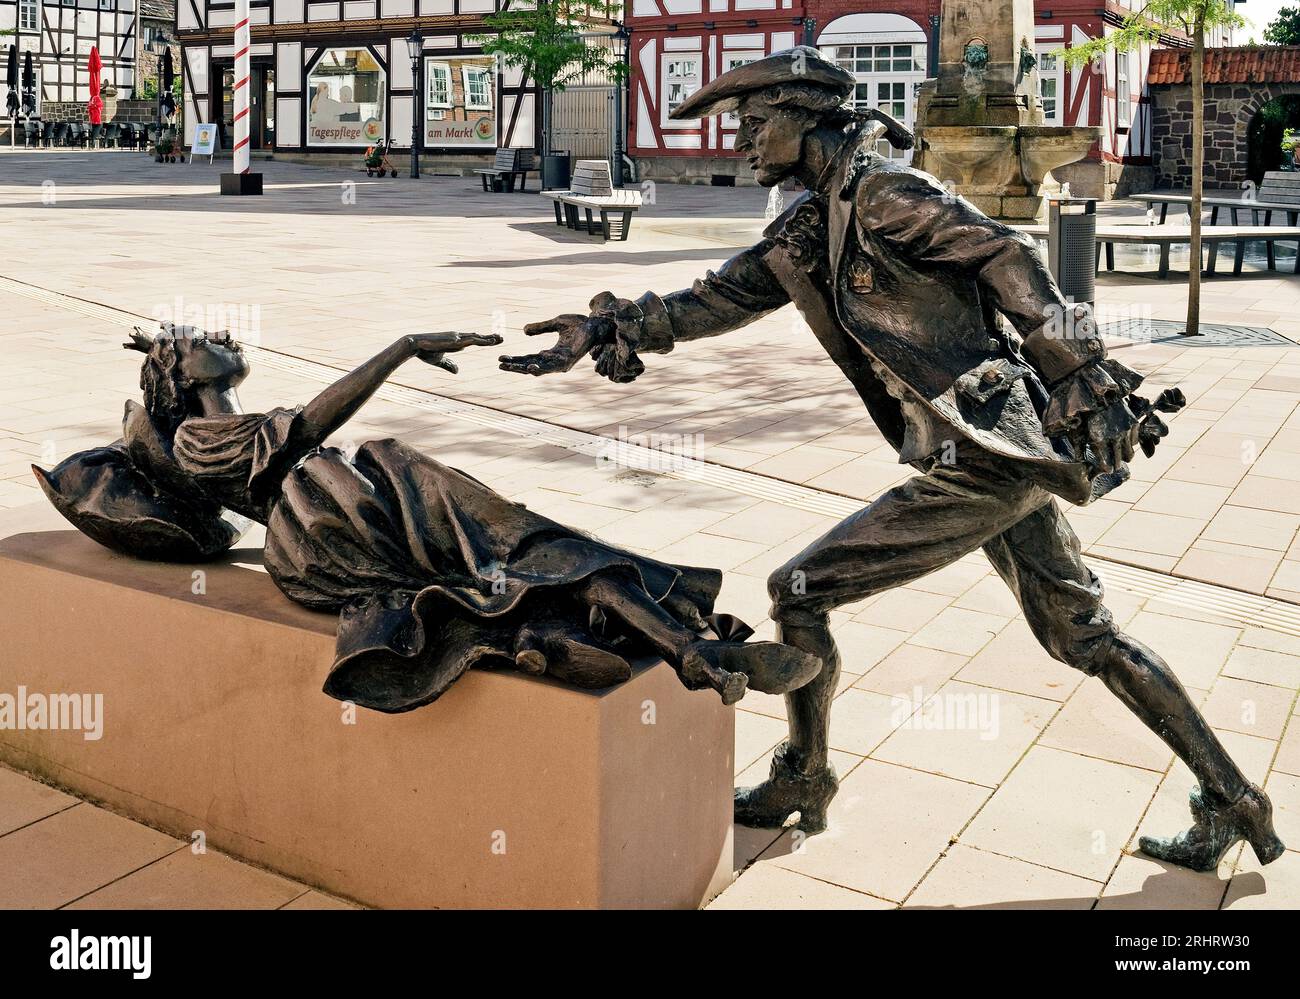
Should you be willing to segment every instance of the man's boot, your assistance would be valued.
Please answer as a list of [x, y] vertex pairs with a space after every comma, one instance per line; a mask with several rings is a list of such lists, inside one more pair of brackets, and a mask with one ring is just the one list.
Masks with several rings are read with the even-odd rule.
[[735, 790], [734, 820], [742, 825], [773, 828], [780, 827], [793, 812], [800, 812], [799, 828], [808, 833], [819, 833], [827, 827], [826, 811], [839, 786], [838, 779], [828, 761], [828, 732], [830, 709], [840, 670], [840, 657], [826, 623], [809, 626], [784, 625], [778, 622], [776, 640], [820, 658], [824, 664], [821, 672], [806, 685], [785, 695], [790, 729], [790, 738], [778, 747], [774, 755], [768, 780], [756, 786]]
[[1115, 638], [1100, 676], [1111, 690], [1184, 761], [1197, 779], [1200, 787], [1192, 792], [1190, 803], [1195, 825], [1171, 838], [1141, 837], [1140, 850], [1153, 858], [1200, 871], [1213, 871], [1231, 846], [1245, 838], [1263, 865], [1279, 858], [1285, 849], [1272, 826], [1272, 806], [1266, 794], [1244, 777], [1165, 662], [1149, 648], [1122, 633]]

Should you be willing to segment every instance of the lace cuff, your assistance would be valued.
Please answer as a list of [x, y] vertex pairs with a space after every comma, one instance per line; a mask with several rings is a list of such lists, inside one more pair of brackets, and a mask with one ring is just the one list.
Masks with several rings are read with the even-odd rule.
[[657, 295], [648, 293], [635, 302], [617, 297], [610, 292], [601, 292], [590, 301], [591, 316], [605, 318], [611, 323], [612, 331], [607, 340], [597, 345], [591, 352], [598, 373], [617, 383], [631, 382], [646, 370], [637, 351], [666, 353], [673, 348], [673, 338], [665, 307]]
[[1129, 396], [1144, 381], [1141, 375], [1113, 359], [1103, 359], [1085, 365], [1065, 377], [1051, 390], [1049, 402], [1043, 419], [1044, 429], [1049, 436], [1061, 436], [1077, 429], [1093, 414], [1103, 412]]

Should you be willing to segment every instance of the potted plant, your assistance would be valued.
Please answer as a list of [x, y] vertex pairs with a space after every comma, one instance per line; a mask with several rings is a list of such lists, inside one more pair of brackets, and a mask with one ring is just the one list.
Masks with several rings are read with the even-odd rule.
[[176, 132], [174, 128], [169, 127], [161, 133], [155, 144], [154, 149], [155, 162], [184, 162], [184, 157], [181, 151]]
[[606, 74], [614, 83], [621, 83], [627, 73], [627, 67], [615, 48], [589, 43], [580, 32], [600, 26], [601, 21], [612, 22], [624, 6], [617, 0], [536, 0], [535, 6], [525, 9], [511, 9], [484, 16], [484, 24], [496, 34], [475, 36], [470, 41], [481, 46], [484, 54], [494, 54], [508, 67], [522, 69], [525, 79], [529, 79], [541, 90], [542, 112], [541, 176], [543, 189], [560, 189], [569, 186], [569, 155], [552, 149], [552, 95], [592, 73]]

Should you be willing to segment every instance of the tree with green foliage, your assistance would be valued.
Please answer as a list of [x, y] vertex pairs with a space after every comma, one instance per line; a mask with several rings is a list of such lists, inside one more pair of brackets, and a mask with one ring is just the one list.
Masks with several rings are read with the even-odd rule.
[[543, 105], [543, 156], [551, 153], [551, 110], [553, 94], [593, 72], [605, 73], [620, 83], [626, 74], [626, 66], [616, 52], [608, 47], [590, 44], [582, 37], [583, 31], [606, 26], [623, 10], [621, 0], [536, 0], [533, 6], [507, 9], [484, 17], [484, 25], [495, 33], [477, 36], [470, 40], [482, 47], [483, 53], [496, 55], [508, 67], [517, 68], [541, 90]]
[[1266, 42], [1275, 45], [1295, 45], [1300, 44], [1300, 8], [1294, 7], [1284, 7], [1279, 9], [1276, 17], [1265, 29], [1263, 35]]
[[1111, 33], [1057, 53], [1074, 69], [1102, 58], [1108, 50], [1128, 51], [1142, 44], [1153, 44], [1173, 31], [1180, 31], [1190, 39], [1190, 83], [1192, 100], [1191, 199], [1191, 236], [1186, 336], [1199, 335], [1199, 315], [1202, 253], [1201, 218], [1203, 207], [1204, 143], [1204, 57], [1206, 32], [1218, 27], [1242, 28], [1245, 20], [1230, 8], [1226, 0], [1149, 0], [1142, 7], [1126, 16], [1121, 25]]

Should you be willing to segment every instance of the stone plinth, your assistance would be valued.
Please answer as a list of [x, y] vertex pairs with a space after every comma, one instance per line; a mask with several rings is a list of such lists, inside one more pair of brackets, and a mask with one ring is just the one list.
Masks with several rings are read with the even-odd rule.
[[50, 510], [39, 513], [39, 529], [0, 520], [0, 624], [0, 694], [102, 694], [102, 732], [0, 728], [0, 758], [186, 840], [201, 832], [208, 845], [365, 904], [389, 907], [695, 907], [722, 888], [730, 876], [733, 715], [713, 693], [685, 691], [666, 664], [647, 665], [622, 687], [590, 693], [512, 672], [470, 672], [435, 704], [398, 716], [347, 708], [319, 690], [332, 658], [335, 618], [291, 604], [260, 568], [260, 548], [233, 550], [224, 562], [200, 566], [148, 563], [111, 553], [68, 528]]

